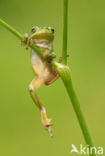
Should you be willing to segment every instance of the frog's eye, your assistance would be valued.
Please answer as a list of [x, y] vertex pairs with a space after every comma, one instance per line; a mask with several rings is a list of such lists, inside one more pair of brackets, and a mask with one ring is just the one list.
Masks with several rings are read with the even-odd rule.
[[54, 33], [55, 29], [54, 31], [54, 28], [51, 28], [52, 33]]
[[36, 30], [36, 28], [34, 26], [31, 31], [32, 31], [33, 34]]

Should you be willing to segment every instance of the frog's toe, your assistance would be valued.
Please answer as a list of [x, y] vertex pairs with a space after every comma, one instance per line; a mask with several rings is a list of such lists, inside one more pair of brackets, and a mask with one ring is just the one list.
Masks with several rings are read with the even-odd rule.
[[51, 126], [54, 124], [51, 123], [51, 119], [48, 118], [46, 112], [45, 108], [44, 107], [41, 111], [42, 121], [44, 127], [49, 133], [52, 138], [52, 133]]
[[53, 137], [52, 129], [51, 128], [51, 124], [50, 126], [46, 126], [45, 128], [48, 132], [51, 138], [52, 137]]
[[24, 40], [28, 40], [29, 36], [26, 32], [24, 35]]
[[21, 41], [21, 46], [26, 46], [26, 44], [24, 40]]

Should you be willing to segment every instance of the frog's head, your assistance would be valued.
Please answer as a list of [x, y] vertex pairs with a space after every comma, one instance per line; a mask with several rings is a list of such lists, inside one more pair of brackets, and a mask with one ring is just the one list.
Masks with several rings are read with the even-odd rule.
[[54, 29], [50, 27], [33, 27], [32, 29], [32, 33], [31, 37], [32, 39], [41, 40], [49, 41], [53, 41], [54, 37]]

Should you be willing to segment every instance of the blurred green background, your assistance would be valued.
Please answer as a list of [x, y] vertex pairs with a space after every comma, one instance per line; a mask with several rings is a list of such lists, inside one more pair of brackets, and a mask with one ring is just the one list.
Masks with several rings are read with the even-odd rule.
[[[54, 137], [52, 140], [46, 131], [44, 130], [40, 120], [40, 113], [30, 97], [28, 90], [28, 86], [34, 76], [31, 69], [30, 60], [30, 48], [27, 52], [24, 47], [21, 47], [19, 40], [9, 32], [0, 26], [0, 156], [36, 156], [34, 155], [43, 156], [52, 156], [56, 155], [65, 156], [70, 156], [71, 144], [75, 144], [78, 148], [81, 143], [85, 146], [85, 142], [75, 114], [61, 79], [58, 80], [50, 86], [42, 86], [37, 92], [40, 98], [47, 110], [48, 116], [52, 118], [54, 123], [53, 130]], [[68, 62], [71, 69], [72, 80], [80, 102], [83, 111], [96, 147], [101, 146], [105, 149], [105, 75], [105, 0], [69, 0], [69, 22], [68, 31], [68, 52], [70, 55]], [[27, 32], [30, 33], [31, 27], [36, 25], [39, 26], [51, 26], [55, 28], [55, 32], [54, 49], [57, 55], [57, 60], [60, 55], [61, 57], [62, 37], [62, 15], [63, 1], [57, 0], [50, 1], [48, 0], [0, 0], [0, 17], [23, 34]]]

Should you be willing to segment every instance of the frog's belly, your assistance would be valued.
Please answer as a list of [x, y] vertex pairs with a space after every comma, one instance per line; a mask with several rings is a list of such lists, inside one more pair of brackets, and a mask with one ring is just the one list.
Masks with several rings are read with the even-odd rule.
[[31, 55], [31, 61], [32, 67], [34, 71], [34, 73], [40, 77], [43, 77], [41, 78], [45, 77], [44, 78], [47, 77], [51, 74], [50, 73], [49, 67], [43, 59], [35, 52], [33, 51], [35, 50], [32, 50]]

